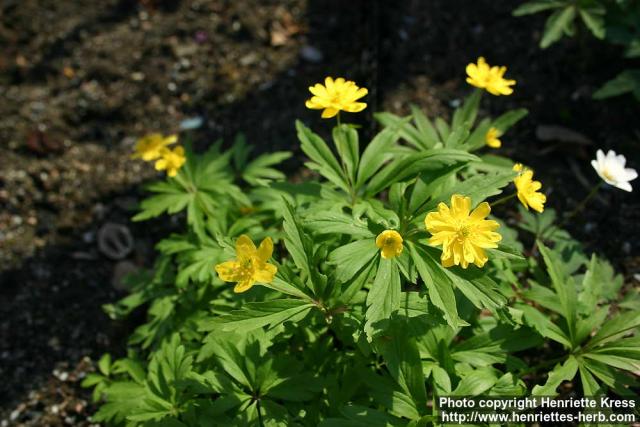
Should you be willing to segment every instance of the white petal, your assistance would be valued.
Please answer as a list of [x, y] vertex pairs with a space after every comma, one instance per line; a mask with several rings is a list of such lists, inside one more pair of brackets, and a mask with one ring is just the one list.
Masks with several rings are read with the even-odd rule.
[[625, 191], [630, 192], [632, 191], [632, 187], [629, 182], [618, 182], [614, 184], [612, 184], [616, 187]]
[[623, 170], [623, 176], [624, 176], [623, 180], [626, 181], [630, 181], [636, 179], [638, 176], [638, 174], [636, 170], [631, 168], [627, 168]]
[[597, 158], [599, 164], [600, 164], [604, 161], [605, 157], [604, 152], [600, 149], [598, 149], [596, 154], [596, 158]]

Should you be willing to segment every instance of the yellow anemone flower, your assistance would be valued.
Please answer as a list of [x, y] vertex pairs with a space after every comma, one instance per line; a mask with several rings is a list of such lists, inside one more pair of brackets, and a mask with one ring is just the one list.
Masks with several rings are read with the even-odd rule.
[[172, 177], [176, 176], [178, 171], [186, 161], [186, 158], [184, 154], [184, 149], [182, 146], [178, 146], [173, 150], [166, 148], [162, 150], [161, 154], [161, 158], [156, 161], [155, 166], [155, 170], [166, 170], [168, 176]]
[[265, 238], [260, 244], [259, 248], [256, 247], [251, 239], [246, 235], [241, 235], [236, 242], [236, 260], [227, 261], [216, 265], [215, 269], [220, 279], [226, 282], [237, 282], [234, 288], [234, 292], [239, 293], [249, 290], [256, 282], [261, 283], [270, 283], [273, 279], [277, 271], [277, 266], [267, 263], [273, 252], [273, 243], [270, 237]]
[[542, 213], [544, 209], [544, 204], [546, 201], [546, 195], [538, 191], [541, 189], [542, 185], [539, 181], [533, 181], [533, 171], [524, 167], [520, 164], [516, 164], [513, 170], [521, 173], [513, 180], [517, 190], [517, 196], [520, 201], [527, 210], [531, 208], [537, 212]]
[[460, 264], [462, 268], [467, 268], [470, 263], [482, 268], [488, 259], [484, 248], [496, 248], [498, 243], [503, 237], [495, 231], [500, 227], [496, 221], [484, 219], [489, 215], [491, 209], [487, 202], [480, 203], [471, 213], [471, 198], [456, 194], [451, 196], [451, 208], [442, 202], [438, 206], [438, 212], [430, 212], [425, 219], [425, 226], [432, 236], [429, 240], [429, 244], [436, 246], [442, 245], [441, 263], [445, 268]]
[[381, 254], [382, 258], [387, 259], [391, 259], [401, 254], [403, 250], [403, 239], [397, 231], [393, 230], [385, 230], [377, 236], [375, 243], [378, 248], [381, 249]]
[[492, 148], [500, 148], [502, 144], [501, 140], [499, 138], [502, 134], [497, 128], [493, 127], [491, 127], [487, 132], [485, 135], [485, 141], [486, 145]]
[[318, 83], [313, 86], [309, 87], [309, 91], [314, 95], [304, 103], [308, 109], [323, 109], [321, 118], [331, 118], [337, 115], [339, 111], [354, 112], [359, 112], [365, 109], [368, 104], [356, 101], [368, 94], [367, 88], [360, 88], [352, 81], [346, 80], [342, 77], [335, 79], [326, 76], [324, 86]]
[[480, 57], [478, 60], [477, 64], [473, 63], [468, 64], [466, 68], [467, 77], [466, 82], [474, 86], [483, 89], [494, 95], [509, 95], [513, 93], [511, 86], [516, 84], [516, 80], [508, 80], [503, 77], [506, 71], [506, 66], [494, 66], [490, 67], [486, 62], [484, 58]]
[[135, 147], [135, 152], [132, 156], [132, 158], [141, 158], [145, 161], [150, 161], [155, 160], [161, 157], [164, 149], [169, 145], [176, 143], [178, 139], [177, 135], [170, 135], [166, 137], [158, 133], [153, 133], [146, 135], [138, 140]]

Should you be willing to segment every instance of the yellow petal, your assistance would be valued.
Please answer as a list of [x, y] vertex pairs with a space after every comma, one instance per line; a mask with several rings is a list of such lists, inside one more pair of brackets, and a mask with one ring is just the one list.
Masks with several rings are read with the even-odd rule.
[[240, 280], [239, 274], [240, 268], [240, 264], [236, 261], [227, 261], [222, 263], [215, 266], [215, 270], [218, 275], [220, 279], [226, 282], [235, 282]]
[[237, 293], [242, 293], [250, 289], [255, 283], [255, 281], [251, 279], [248, 279], [237, 283], [234, 288], [234, 292]]
[[271, 237], [266, 237], [261, 243], [257, 251], [257, 256], [261, 261], [266, 262], [272, 255], [274, 246]]
[[271, 264], [265, 263], [261, 269], [255, 271], [253, 277], [254, 280], [259, 283], [269, 283], [273, 281], [274, 277], [277, 272], [277, 267]]
[[236, 256], [240, 259], [246, 259], [250, 258], [255, 255], [257, 250], [252, 240], [248, 236], [243, 234], [237, 239], [236, 244]]
[[340, 110], [338, 110], [334, 108], [325, 108], [322, 113], [321, 117], [324, 118], [331, 118], [337, 115], [339, 111]]
[[491, 210], [490, 205], [486, 202], [481, 202], [473, 211], [470, 215], [470, 219], [473, 221], [478, 221], [482, 220], [488, 216], [490, 214]]
[[471, 198], [463, 196], [458, 194], [454, 194], [451, 198], [451, 207], [452, 215], [457, 218], [465, 218], [469, 216], [469, 212], [471, 207]]

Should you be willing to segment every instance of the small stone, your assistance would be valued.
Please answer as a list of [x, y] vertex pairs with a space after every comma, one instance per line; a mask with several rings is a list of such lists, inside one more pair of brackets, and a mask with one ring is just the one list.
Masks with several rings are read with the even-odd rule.
[[[60, 349], [60, 341], [58, 337], [54, 336], [47, 341], [48, 346], [57, 351], [58, 350]], [[55, 376], [55, 372], [54, 370], [54, 374]]]
[[301, 49], [300, 54], [303, 59], [309, 62], [313, 63], [317, 63], [321, 62], [324, 58], [323, 53], [318, 49], [310, 45], [306, 45]]

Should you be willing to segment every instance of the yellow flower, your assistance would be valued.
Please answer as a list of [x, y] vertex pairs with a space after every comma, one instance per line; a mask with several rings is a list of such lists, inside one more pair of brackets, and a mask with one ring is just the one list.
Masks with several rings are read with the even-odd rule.
[[391, 259], [401, 254], [403, 250], [403, 239], [397, 231], [393, 230], [385, 230], [377, 236], [375, 243], [377, 247], [381, 249], [381, 254], [382, 258], [387, 259]]
[[477, 64], [473, 63], [468, 64], [466, 68], [466, 72], [468, 76], [466, 80], [469, 84], [479, 88], [485, 89], [490, 93], [494, 95], [509, 95], [514, 92], [510, 86], [517, 84], [515, 80], [508, 80], [503, 77], [506, 71], [506, 67], [502, 66], [502, 67], [495, 66], [491, 67], [487, 64], [484, 58], [480, 57], [478, 60]]
[[151, 161], [160, 158], [164, 149], [169, 145], [176, 143], [178, 139], [176, 135], [170, 135], [166, 137], [158, 133], [152, 133], [141, 138], [137, 141], [135, 149], [136, 152], [132, 155], [132, 158], [141, 158], [145, 161]]
[[360, 88], [353, 82], [340, 77], [334, 80], [330, 77], [326, 77], [324, 86], [318, 83], [313, 86], [309, 87], [309, 91], [314, 95], [304, 103], [308, 109], [323, 109], [321, 118], [330, 118], [336, 116], [340, 111], [353, 112], [360, 112], [366, 108], [366, 103], [356, 101], [369, 93], [366, 88]]
[[277, 266], [267, 263], [273, 252], [273, 243], [270, 237], [265, 238], [257, 249], [252, 240], [246, 235], [241, 235], [236, 242], [236, 260], [228, 261], [222, 263], [215, 266], [216, 271], [221, 280], [228, 282], [237, 282], [234, 288], [234, 292], [239, 293], [249, 290], [256, 282], [263, 283], [270, 283], [273, 279], [277, 271]]
[[499, 138], [502, 134], [497, 128], [493, 127], [491, 127], [487, 132], [485, 135], [485, 139], [486, 145], [487, 145], [492, 148], [500, 148], [502, 144], [500, 139]]
[[166, 170], [168, 176], [172, 177], [176, 176], [178, 171], [186, 161], [186, 158], [184, 154], [184, 149], [182, 146], [178, 146], [173, 150], [166, 148], [162, 150], [161, 154], [161, 158], [156, 161], [155, 166], [155, 170]]
[[451, 209], [442, 201], [438, 206], [438, 211], [429, 213], [425, 219], [425, 225], [428, 231], [433, 235], [429, 240], [429, 244], [437, 246], [442, 245], [442, 251], [441, 262], [444, 267], [450, 267], [454, 265], [460, 265], [466, 269], [471, 262], [480, 268], [489, 260], [485, 253], [484, 248], [496, 248], [498, 243], [503, 237], [495, 231], [500, 227], [496, 221], [484, 219], [490, 214], [490, 205], [485, 202], [481, 203], [470, 213], [471, 198], [456, 194], [451, 196]]
[[518, 176], [513, 180], [517, 190], [517, 197], [526, 209], [531, 208], [537, 212], [542, 213], [544, 209], [544, 204], [546, 201], [546, 195], [538, 191], [542, 186], [540, 182], [533, 180], [533, 171], [524, 167], [519, 163], [514, 166], [514, 171], [520, 172]]

